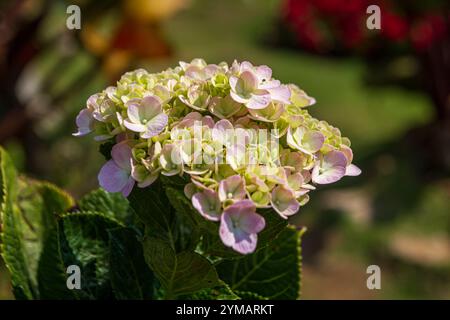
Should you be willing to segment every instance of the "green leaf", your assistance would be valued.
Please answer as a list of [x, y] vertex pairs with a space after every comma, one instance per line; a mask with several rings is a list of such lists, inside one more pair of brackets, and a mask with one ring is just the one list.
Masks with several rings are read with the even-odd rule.
[[186, 197], [183, 192], [175, 188], [166, 186], [165, 191], [167, 197], [170, 203], [175, 209], [178, 214], [183, 217], [186, 222], [194, 226], [199, 227], [201, 220], [197, 217], [201, 217], [199, 214], [195, 214], [196, 212], [191, 203]]
[[[67, 193], [48, 183], [18, 177], [12, 164], [6, 153], [0, 148], [2, 172], [1, 176], [2, 194], [2, 208], [1, 212], [3, 224], [2, 241], [2, 254], [11, 274], [14, 291], [17, 298], [22, 299], [40, 298], [44, 299], [49, 298], [48, 293], [58, 291], [64, 299], [63, 293], [68, 294], [63, 275], [63, 267], [59, 258], [48, 263], [49, 251], [44, 247], [48, 244], [53, 247], [56, 243], [54, 237], [56, 225], [56, 216], [73, 206], [74, 201]], [[58, 250], [50, 254], [57, 255]]]
[[239, 300], [240, 298], [236, 293], [231, 290], [227, 284], [220, 280], [221, 285], [213, 288], [210, 288], [198, 291], [191, 294], [180, 297], [183, 300]]
[[130, 229], [118, 228], [109, 230], [110, 240], [109, 244], [110, 254], [110, 274], [113, 291], [116, 298], [121, 300], [132, 299], [151, 299], [153, 295], [153, 274], [147, 265], [144, 259], [142, 246], [136, 237], [136, 233]]
[[165, 241], [157, 238], [149, 237], [144, 242], [144, 255], [147, 263], [158, 278], [162, 285], [166, 293], [166, 298], [173, 299], [182, 294], [186, 294], [207, 288], [212, 288], [221, 285], [215, 269], [207, 259], [197, 253], [184, 251], [177, 254]]
[[40, 299], [67, 300], [77, 299], [76, 291], [68, 290], [66, 283], [67, 280], [66, 267], [64, 263], [60, 246], [59, 228], [57, 224], [54, 229], [48, 232], [48, 236], [46, 237], [39, 262], [38, 277]]
[[220, 278], [226, 282], [235, 293], [251, 293], [255, 295], [269, 299], [295, 299], [299, 298], [301, 274], [301, 252], [300, 245], [301, 237], [304, 231], [299, 231], [289, 227], [284, 230], [272, 243], [255, 253], [238, 260], [221, 262], [217, 267]]
[[258, 234], [258, 249], [266, 246], [271, 244], [274, 239], [283, 231], [285, 230], [288, 225], [287, 220], [280, 217], [278, 213], [272, 209], [260, 209], [257, 213], [263, 216], [266, 222], [266, 226], [261, 233]]
[[177, 215], [175, 209], [171, 206], [161, 183], [156, 182], [150, 187], [144, 189], [134, 188], [129, 197], [130, 206], [144, 224], [146, 228], [146, 235], [164, 240], [171, 248], [178, 252], [193, 249], [197, 245], [199, 236], [197, 228], [193, 226], [191, 222], [181, 215]]
[[11, 280], [14, 294], [17, 299], [31, 299], [37, 295], [31, 282], [31, 278], [24, 252], [24, 244], [23, 235], [20, 226], [21, 213], [19, 209], [15, 204], [17, 197], [17, 174], [13, 164], [9, 156], [4, 149], [0, 147], [0, 158], [1, 206], [0, 219], [2, 223], [1, 234], [1, 251], [5, 264], [11, 275]]
[[242, 300], [268, 300], [268, 298], [266, 297], [264, 297], [253, 292], [239, 291], [235, 291], [236, 294], [240, 296]]
[[130, 206], [142, 222], [147, 227], [147, 231], [150, 235], [159, 237], [171, 243], [174, 243], [174, 235], [172, 231], [174, 224], [174, 218], [169, 206], [163, 203], [163, 199], [160, 198], [159, 192], [155, 189], [156, 185], [144, 189], [138, 188], [134, 188], [128, 198]]
[[129, 214], [129, 204], [126, 198], [120, 193], [110, 193], [102, 189], [97, 189], [84, 196], [80, 199], [78, 204], [80, 211], [92, 211], [101, 212], [109, 217], [114, 218], [120, 221], [124, 222]]
[[65, 193], [54, 186], [44, 183], [38, 188], [42, 197], [44, 205], [42, 209], [42, 214], [46, 221], [43, 221], [42, 226], [46, 226], [43, 231], [42, 249], [39, 260], [38, 271], [38, 282], [40, 299], [72, 299], [76, 298], [75, 292], [68, 289], [66, 284], [67, 276], [60, 247], [59, 228], [55, 215], [60, 214], [72, 206], [73, 202], [72, 198]]
[[80, 267], [81, 271], [81, 290], [77, 290], [77, 294], [84, 299], [108, 299], [113, 298], [110, 277], [110, 262], [109, 230], [123, 227], [123, 224], [118, 221], [98, 212], [74, 212], [62, 216], [60, 232], [61, 248], [63, 255], [65, 265], [76, 265]]

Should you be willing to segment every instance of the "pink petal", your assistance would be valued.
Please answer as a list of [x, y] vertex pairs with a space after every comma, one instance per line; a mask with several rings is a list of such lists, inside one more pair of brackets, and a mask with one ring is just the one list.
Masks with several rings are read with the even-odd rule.
[[245, 103], [249, 100], [247, 99], [242, 97], [238, 94], [233, 91], [230, 91], [230, 95], [233, 100], [239, 103]]
[[75, 133], [73, 133], [73, 136], [83, 136], [91, 132], [92, 131], [93, 119], [91, 111], [87, 109], [82, 109], [79, 113], [76, 118], [76, 124], [79, 130]]
[[256, 73], [260, 81], [266, 80], [264, 81], [266, 81], [270, 80], [272, 76], [272, 72], [271, 68], [266, 65], [261, 65], [256, 68]]
[[254, 213], [256, 209], [256, 206], [251, 200], [245, 199], [236, 202], [226, 208], [225, 212], [233, 216], [240, 216], [244, 214]]
[[313, 169], [312, 174], [312, 181], [319, 184], [326, 184], [333, 183], [341, 179], [345, 175], [347, 163], [347, 159], [342, 152], [333, 150], [329, 152], [323, 157], [322, 161], [317, 163]]
[[251, 116], [249, 117], [255, 120], [269, 122], [274, 122], [278, 120], [283, 113], [284, 109], [283, 105], [279, 104], [275, 104], [271, 103], [266, 108], [262, 109], [250, 109], [248, 110]]
[[228, 130], [233, 130], [233, 126], [229, 120], [223, 119], [216, 122], [212, 131], [212, 136], [213, 140], [221, 142], [223, 144], [225, 144], [227, 138], [227, 134]]
[[159, 98], [161, 99], [161, 103], [163, 99], [165, 101], [171, 100], [170, 99], [171, 95], [170, 92], [165, 86], [161, 85], [157, 84], [159, 85], [155, 85], [152, 90], [155, 95]]
[[185, 116], [183, 120], [186, 119], [191, 119], [201, 121], [202, 117], [202, 116], [199, 112], [193, 111], [195, 112], [191, 112]]
[[209, 127], [211, 129], [213, 128], [215, 124], [214, 119], [210, 116], [207, 116], [203, 117], [202, 121], [202, 125]]
[[140, 101], [137, 99], [131, 99], [126, 103], [127, 109], [127, 113], [128, 117], [130, 120], [130, 122], [138, 124], [141, 123], [140, 115], [139, 111], [140, 107]]
[[223, 243], [227, 246], [230, 247], [234, 245], [235, 241], [233, 222], [231, 218], [227, 212], [224, 212], [221, 217], [221, 221], [219, 230], [219, 234]]
[[113, 160], [109, 160], [101, 169], [98, 175], [99, 185], [104, 189], [109, 192], [119, 192], [126, 187], [129, 182], [130, 175], [125, 171], [117, 166], [117, 165]]
[[236, 91], [236, 88], [239, 78], [235, 76], [231, 76], [229, 79], [229, 83], [232, 90], [232, 91]]
[[285, 104], [290, 104], [290, 100], [291, 93], [289, 87], [284, 85], [282, 85], [275, 88], [271, 88], [267, 89], [269, 91], [270, 95], [273, 100], [279, 101]]
[[240, 65], [240, 72], [243, 72], [249, 70], [253, 70], [253, 64], [248, 61], [243, 61]]
[[296, 190], [300, 189], [304, 182], [304, 180], [302, 174], [299, 172], [297, 172], [292, 174], [287, 177], [288, 186], [294, 190]]
[[246, 194], [244, 185], [244, 181], [241, 176], [237, 175], [233, 175], [221, 181], [220, 180], [219, 188], [218, 193], [219, 191], [219, 197], [220, 201], [224, 201], [228, 199], [239, 200], [245, 198]]
[[141, 137], [146, 139], [151, 138], [157, 135], [163, 131], [166, 126], [168, 122], [168, 117], [165, 113], [160, 113], [149, 121], [146, 125], [146, 130], [142, 135], [141, 133]]
[[353, 157], [353, 153], [352, 149], [346, 146], [341, 146], [340, 151], [343, 152], [347, 159], [347, 165], [350, 165], [352, 163]]
[[281, 83], [279, 80], [268, 80], [270, 81], [266, 81], [259, 84], [259, 89], [272, 89], [280, 87]]
[[[255, 250], [257, 242], [257, 237], [256, 233], [247, 233], [244, 229], [246, 228], [256, 230], [261, 230], [264, 226], [265, 222], [252, 215], [257, 215], [255, 212], [256, 208], [252, 201], [248, 200], [241, 200], [226, 208], [221, 217], [221, 223], [219, 233], [223, 243], [228, 246], [241, 253], [245, 254], [253, 252]], [[251, 216], [248, 222], [244, 220]]]
[[130, 130], [136, 132], [144, 132], [146, 130], [146, 126], [139, 123], [133, 123], [127, 120], [124, 120], [124, 126]]
[[138, 182], [138, 187], [141, 188], [146, 188], [158, 179], [158, 176], [159, 172], [149, 172], [144, 166], [138, 165], [133, 165], [131, 168], [131, 176], [134, 180]]
[[263, 109], [268, 106], [271, 101], [271, 97], [269, 93], [265, 90], [261, 90], [256, 94], [252, 94], [250, 100], [245, 104], [247, 108], [254, 109]]
[[140, 107], [140, 117], [146, 119], [150, 119], [162, 112], [162, 102], [160, 98], [156, 96], [152, 96], [150, 95], [143, 98]]
[[192, 203], [195, 209], [204, 217], [209, 220], [214, 221], [219, 221], [221, 212], [221, 204], [216, 192], [211, 190], [207, 189], [203, 191], [196, 193], [192, 196]]
[[90, 96], [87, 101], [86, 104], [87, 109], [91, 110], [92, 111], [98, 109], [98, 105], [97, 101], [99, 97], [99, 95], [98, 94], [94, 94]]
[[196, 121], [201, 121], [203, 116], [198, 112], [194, 111], [195, 112], [191, 112], [184, 117], [176, 126], [178, 128], [187, 128], [193, 126], [193, 125], [195, 122]]
[[271, 204], [274, 209], [281, 217], [286, 218], [294, 214], [299, 210], [300, 206], [299, 202], [295, 198], [294, 192], [282, 186], [278, 186], [272, 190], [272, 194]]
[[193, 195], [196, 193], [197, 189], [194, 183], [190, 183], [186, 184], [183, 190], [186, 197], [190, 199], [192, 199]]
[[321, 167], [317, 166], [313, 168], [312, 175], [312, 180], [314, 183], [321, 184], [328, 184], [336, 182], [342, 178], [345, 174], [345, 167], [336, 167], [328, 169], [324, 172], [320, 172], [320, 168]]
[[359, 176], [361, 173], [361, 169], [356, 166], [357, 165], [351, 164], [346, 167], [345, 175], [348, 176]]
[[[241, 168], [246, 165], [246, 148], [244, 144], [235, 143], [229, 144], [226, 149], [226, 163], [231, 166], [232, 170], [237, 170]], [[244, 139], [242, 140], [245, 140], [245, 136]]]
[[210, 97], [209, 97], [204, 101], [202, 102], [202, 106], [197, 106], [192, 103], [191, 103], [189, 99], [181, 95], [177, 97], [180, 98], [178, 99], [186, 105], [195, 110], [201, 111], [205, 111], [209, 101]]
[[238, 252], [242, 254], [249, 254], [255, 251], [257, 244], [257, 234], [253, 234], [239, 233], [237, 237], [236, 238], [235, 242], [232, 246], [233, 249]]
[[122, 142], [113, 146], [111, 153], [112, 159], [116, 163], [118, 167], [124, 170], [129, 173], [131, 173], [131, 165], [132, 153], [131, 149], [127, 144], [126, 142]]
[[322, 167], [326, 169], [326, 168], [339, 167], [346, 167], [347, 163], [347, 160], [345, 156], [342, 152], [333, 150], [334, 151], [331, 151], [326, 154], [325, 155], [323, 159], [323, 163]]
[[243, 93], [247, 93], [251, 92], [257, 88], [258, 84], [258, 79], [256, 75], [251, 71], [243, 71], [245, 72], [241, 73], [240, 77], [236, 85], [236, 91], [238, 94]]
[[213, 64], [209, 64], [203, 69], [207, 77], [208, 78], [212, 77], [219, 69], [219, 67], [217, 65]]
[[314, 153], [321, 149], [325, 140], [324, 136], [321, 132], [317, 131], [307, 131], [304, 135], [302, 141], [302, 146], [307, 150], [312, 153]]
[[242, 230], [250, 234], [254, 233], [258, 233], [264, 229], [265, 225], [265, 219], [260, 215], [256, 213], [249, 213], [242, 216], [239, 222], [239, 225]]
[[128, 196], [131, 192], [135, 184], [135, 181], [131, 176], [128, 180], [127, 184], [122, 188], [121, 192], [124, 197], [128, 197]]
[[209, 111], [214, 115], [221, 119], [228, 118], [230, 117], [239, 111], [241, 107], [241, 105], [232, 99], [230, 95], [229, 95], [224, 98], [220, 97], [214, 97], [212, 98], [208, 107]]
[[185, 71], [185, 75], [191, 78], [199, 80], [204, 80], [205, 78], [205, 73], [203, 72], [203, 68], [201, 68], [198, 66], [192, 65], [188, 67], [187, 68]]

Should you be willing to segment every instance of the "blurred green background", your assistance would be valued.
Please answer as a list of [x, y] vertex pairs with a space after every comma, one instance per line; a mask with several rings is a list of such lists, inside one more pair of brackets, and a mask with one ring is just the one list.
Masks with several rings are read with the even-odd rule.
[[[367, 80], [370, 75], [367, 60], [358, 55], [336, 56], [311, 54], [296, 48], [283, 46], [277, 41], [282, 0], [168, 0], [164, 1], [132, 0], [127, 4], [117, 1], [87, 1], [5, 1], [0, 6], [2, 14], [0, 50], [1, 67], [0, 116], [0, 142], [11, 153], [20, 171], [37, 178], [49, 180], [66, 189], [76, 197], [98, 186], [96, 175], [103, 162], [96, 143], [89, 138], [75, 138], [70, 135], [75, 131], [74, 118], [90, 95], [114, 83], [123, 71], [139, 67], [155, 72], [199, 56], [212, 63], [223, 61], [248, 60], [255, 64], [267, 64], [272, 68], [275, 77], [286, 83], [296, 83], [319, 102], [309, 109], [313, 115], [340, 128], [343, 134], [351, 139], [357, 165], [363, 169], [362, 176], [346, 178], [330, 187], [319, 187], [292, 222], [308, 228], [303, 245], [303, 299], [450, 299], [450, 180], [448, 168], [432, 161], [426, 148], [428, 135], [421, 133], [437, 120], [431, 97], [424, 92], [395, 85], [370, 85]], [[81, 30], [66, 30], [66, 7], [75, 2], [81, 7]], [[382, 274], [382, 290], [369, 290], [366, 286], [366, 268], [373, 264], [380, 266]], [[12, 299], [7, 272], [0, 261], [0, 299]], [[401, 63], [393, 66], [407, 74], [416, 67], [414, 63]], [[380, 71], [391, 66], [380, 65]]]

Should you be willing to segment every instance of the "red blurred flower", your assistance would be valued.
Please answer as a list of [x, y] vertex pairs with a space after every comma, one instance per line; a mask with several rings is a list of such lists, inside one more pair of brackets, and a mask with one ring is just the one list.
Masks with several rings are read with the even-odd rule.
[[415, 48], [420, 51], [425, 49], [429, 47], [432, 43], [441, 39], [446, 35], [447, 31], [447, 27], [444, 19], [442, 16], [435, 14], [429, 15], [423, 18], [416, 23], [411, 30], [411, 35], [410, 33], [412, 43]]
[[[318, 52], [338, 50], [342, 47], [349, 49], [361, 49], [373, 47], [369, 42], [384, 39], [388, 42], [402, 42], [410, 44], [415, 50], [422, 50], [444, 37], [448, 36], [449, 31], [444, 16], [429, 11], [437, 8], [425, 10], [416, 4], [419, 0], [411, 1], [411, 5], [391, 0], [286, 0], [283, 7], [285, 19], [295, 34], [300, 46]], [[369, 16], [366, 12], [368, 6], [373, 4], [380, 6], [381, 10], [381, 30], [377, 32], [366, 28], [366, 20]], [[448, 10], [443, 14], [449, 14]]]
[[398, 41], [407, 40], [408, 33], [409, 27], [407, 21], [402, 17], [394, 13], [388, 11], [383, 9], [381, 16], [381, 34], [391, 41]]

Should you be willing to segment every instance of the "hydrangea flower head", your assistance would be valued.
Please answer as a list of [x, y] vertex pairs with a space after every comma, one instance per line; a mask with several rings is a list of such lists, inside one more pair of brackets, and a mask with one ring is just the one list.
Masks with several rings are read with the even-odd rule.
[[125, 73], [117, 84], [91, 96], [76, 118], [77, 131], [74, 136], [92, 134], [97, 141], [110, 141], [116, 143], [111, 151], [111, 159], [102, 167], [98, 176], [100, 186], [110, 192], [120, 192], [127, 197], [134, 187], [143, 188], [150, 187], [162, 174], [169, 177], [182, 176], [187, 180], [184, 193], [200, 216], [219, 225], [219, 235], [224, 245], [244, 255], [256, 251], [258, 235], [266, 226], [266, 220], [257, 212], [262, 208], [272, 208], [271, 214], [287, 219], [298, 212], [307, 202], [316, 185], [335, 183], [345, 176], [358, 176], [362, 172], [354, 163], [349, 139], [342, 136], [340, 130], [311, 116], [307, 109], [317, 102], [296, 85], [283, 83], [273, 77], [273, 71], [266, 65], [256, 66], [249, 62], [209, 64], [202, 59], [195, 59], [190, 62], [180, 62], [179, 66], [153, 74], [141, 69]]

